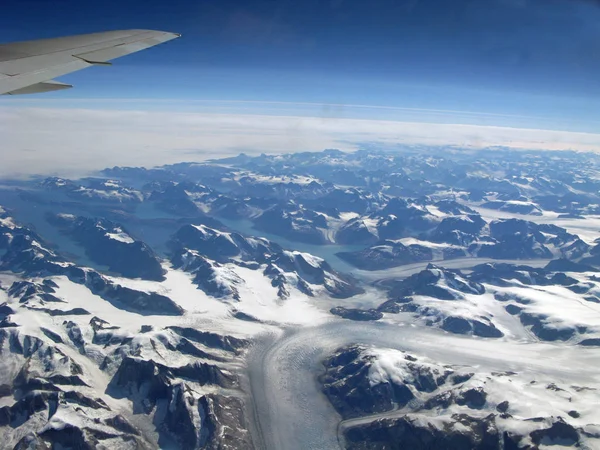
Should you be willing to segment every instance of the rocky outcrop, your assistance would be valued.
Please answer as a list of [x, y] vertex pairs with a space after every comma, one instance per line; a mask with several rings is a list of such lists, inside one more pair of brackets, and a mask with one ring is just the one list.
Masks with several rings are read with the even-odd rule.
[[98, 219], [57, 214], [48, 217], [49, 222], [60, 228], [63, 232], [77, 241], [85, 250], [87, 256], [93, 261], [100, 265], [108, 267], [108, 270], [129, 278], [140, 278], [159, 281], [164, 279], [164, 271], [159, 260], [150, 247], [143, 242], [132, 237], [123, 226], [106, 219]]
[[324, 392], [338, 412], [345, 418], [349, 418], [388, 411], [395, 408], [401, 408], [414, 399], [417, 392], [432, 392], [445, 383], [447, 378], [453, 371], [421, 364], [417, 359], [408, 354], [401, 354], [404, 378], [384, 373], [378, 363], [378, 355], [372, 352], [365, 346], [355, 345], [338, 349], [334, 354], [324, 360], [325, 372], [320, 378]]
[[381, 319], [383, 317], [383, 313], [376, 309], [368, 309], [368, 310], [356, 308], [347, 308], [339, 306], [331, 309], [330, 312], [335, 315], [339, 316], [346, 319], [357, 321], [372, 321]]
[[362, 270], [381, 270], [396, 267], [401, 265], [424, 261], [429, 261], [433, 259], [433, 253], [431, 248], [421, 245], [416, 244], [410, 245], [405, 245], [397, 241], [381, 241], [375, 245], [364, 250], [355, 252], [343, 252], [337, 253], [337, 256]]
[[[488, 450], [501, 448], [501, 434], [498, 430], [495, 417], [493, 414], [483, 418], [479, 418], [461, 414], [451, 416], [451, 422], [446, 423], [441, 427], [435, 426], [424, 418], [417, 415], [408, 415], [392, 419], [382, 419], [362, 425], [355, 426], [343, 431], [347, 449], [359, 450], [389, 448], [408, 448], [416, 450], [442, 449], [453, 450]], [[398, 447], [400, 442], [403, 447]]]

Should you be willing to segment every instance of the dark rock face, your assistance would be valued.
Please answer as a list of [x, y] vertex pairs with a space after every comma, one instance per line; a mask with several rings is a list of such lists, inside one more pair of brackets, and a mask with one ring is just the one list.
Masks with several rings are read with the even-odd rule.
[[59, 446], [65, 448], [75, 448], [83, 450], [94, 450], [99, 443], [98, 439], [86, 434], [82, 428], [67, 424], [64, 428], [60, 429], [51, 428], [42, 432], [40, 437], [51, 444], [51, 448], [55, 448]]
[[[500, 435], [497, 428], [494, 414], [481, 419], [461, 414], [452, 416], [453, 421], [460, 423], [462, 430], [457, 430], [448, 425], [441, 429], [423, 424], [413, 416], [407, 416], [391, 419], [382, 419], [363, 425], [356, 426], [344, 431], [344, 437], [346, 441], [346, 448], [359, 450], [374, 449], [384, 449], [397, 450], [404, 449], [425, 450], [436, 449], [459, 450], [490, 450], [500, 448]], [[464, 432], [465, 427], [469, 432]]]
[[361, 245], [359, 244], [368, 245], [374, 244], [378, 240], [378, 236], [372, 233], [362, 219], [353, 219], [344, 225], [336, 234], [335, 239], [338, 244]]
[[[179, 367], [168, 367], [155, 362], [126, 357], [122, 362], [113, 379], [109, 388], [115, 397], [124, 395], [134, 400], [134, 407], [149, 415], [156, 407], [156, 414], [161, 415], [162, 421], [158, 423], [159, 431], [163, 433], [159, 439], [159, 445], [166, 446], [176, 442], [179, 448], [212, 448], [217, 449], [254, 448], [246, 426], [242, 403], [239, 399], [218, 394], [209, 394], [197, 397], [185, 382], [175, 380], [180, 379], [189, 380], [201, 384], [210, 384], [229, 389], [237, 386], [237, 380], [231, 375], [210, 364], [196, 363]], [[120, 428], [127, 428], [128, 424], [119, 424]]]
[[501, 331], [497, 329], [495, 325], [491, 321], [475, 320], [471, 321], [473, 328], [473, 334], [477, 336], [495, 338], [503, 337], [505, 335]]
[[237, 319], [250, 322], [260, 322], [260, 320], [253, 316], [245, 313], [241, 311], [234, 311], [232, 315]]
[[169, 350], [180, 353], [182, 355], [188, 355], [193, 357], [222, 362], [226, 360], [222, 357], [205, 351], [199, 348], [186, 338], [181, 337], [175, 344], [164, 335], [160, 334], [156, 336], [156, 340], [162, 343]]
[[505, 413], [508, 411], [509, 407], [509, 401], [503, 401], [496, 406], [496, 410], [501, 413]]
[[550, 284], [550, 275], [546, 270], [523, 265], [515, 265], [504, 263], [487, 263], [474, 266], [468, 279], [481, 283], [491, 283], [500, 286], [508, 286], [509, 284], [506, 280], [514, 279], [526, 285], [531, 285], [535, 284], [542, 285], [546, 285]]
[[282, 236], [295, 241], [318, 245], [327, 243], [325, 236], [319, 228], [326, 228], [327, 226], [322, 216], [313, 211], [305, 209], [298, 210], [297, 204], [295, 207], [288, 207], [275, 206], [265, 211], [258, 217], [254, 221], [255, 226], [259, 229], [271, 233]]
[[484, 286], [478, 283], [466, 279], [459, 273], [443, 269], [432, 264], [429, 264], [426, 269], [409, 277], [393, 286], [389, 294], [391, 298], [404, 297], [415, 295], [426, 295], [445, 300], [453, 300], [461, 298], [461, 293], [480, 295], [485, 292]]
[[176, 333], [190, 340], [204, 345], [208, 347], [214, 348], [236, 353], [243, 349], [249, 345], [249, 341], [231, 336], [225, 336], [209, 332], [202, 331], [192, 328], [185, 328], [176, 326], [168, 327]]
[[75, 308], [67, 310], [56, 309], [42, 308], [34, 308], [30, 308], [30, 309], [46, 313], [52, 316], [76, 315], [89, 315], [90, 313], [86, 310], [82, 308]]
[[198, 408], [197, 401], [193, 396], [186, 396], [185, 389], [185, 384], [181, 383], [172, 386], [170, 390], [170, 396], [162, 427], [166, 429], [178, 442], [182, 448], [196, 449], [200, 447], [201, 429], [197, 429], [195, 422], [195, 412], [194, 410]]
[[576, 236], [569, 233], [564, 229], [553, 225], [545, 224], [536, 224], [532, 222], [516, 219], [507, 219], [505, 220], [497, 220], [490, 223], [490, 236], [495, 240], [494, 244], [481, 247], [478, 253], [479, 256], [501, 259], [520, 259], [551, 258], [552, 254], [546, 245], [552, 245], [560, 249], [565, 257], [570, 258], [581, 257], [589, 250], [589, 246]]
[[50, 445], [43, 441], [40, 437], [36, 435], [32, 432], [30, 432], [21, 439], [16, 445], [13, 450], [29, 450], [33, 449], [42, 450], [51, 450]]
[[383, 317], [383, 313], [375, 309], [364, 310], [355, 308], [347, 308], [339, 306], [340, 307], [335, 307], [330, 310], [331, 313], [346, 319], [358, 321], [372, 321], [381, 319]]
[[399, 239], [406, 236], [409, 232], [405, 227], [403, 220], [392, 214], [388, 215], [384, 215], [378, 220], [377, 225], [377, 230], [379, 239], [386, 240]]
[[576, 331], [574, 328], [556, 328], [546, 323], [547, 317], [545, 315], [522, 312], [519, 316], [521, 323], [525, 326], [530, 326], [530, 330], [540, 339], [548, 341], [555, 341], [559, 340], [563, 341], [571, 339], [575, 335]]
[[552, 258], [551, 252], [546, 247], [537, 247], [535, 239], [531, 236], [513, 235], [503, 235], [497, 243], [493, 245], [482, 246], [478, 253], [479, 257], [486, 257], [498, 259], [535, 259]]
[[457, 317], [448, 317], [443, 320], [442, 328], [447, 331], [458, 334], [466, 334], [472, 330], [471, 325], [468, 320], [463, 318]]
[[493, 323], [459, 317], [450, 316], [443, 319], [441, 328], [452, 333], [459, 334], [472, 334], [477, 336], [493, 338], [498, 338], [504, 335], [501, 331], [497, 329]]
[[369, 375], [373, 357], [369, 355], [366, 347], [355, 345], [339, 349], [330, 357], [324, 361], [325, 373], [320, 377], [320, 381], [323, 385], [323, 391], [336, 409], [344, 418], [349, 418], [387, 411], [397, 407], [402, 407], [415, 398], [412, 388], [419, 392], [432, 392], [439, 386], [444, 384], [451, 371], [441, 371], [413, 362], [410, 355], [405, 355], [410, 381], [386, 380], [373, 384]]
[[62, 267], [56, 264], [65, 262], [64, 258], [58, 256], [38, 234], [24, 227], [10, 227], [0, 223], [0, 250], [6, 250], [0, 261], [0, 270], [10, 271], [18, 273], [22, 273], [33, 276], [62, 273]]
[[95, 219], [83, 217], [72, 218], [59, 216], [48, 217], [49, 221], [57, 226], [83, 246], [89, 258], [99, 264], [107, 266], [109, 270], [130, 278], [140, 278], [160, 281], [164, 279], [164, 270], [154, 252], [143, 242], [133, 239], [122, 226], [106, 219]]
[[145, 315], [159, 314], [170, 315], [183, 315], [183, 309], [168, 297], [154, 292], [145, 292], [139, 291], [113, 283], [107, 278], [93, 271], [84, 272], [84, 284], [94, 293], [123, 309], [139, 313]]
[[254, 448], [250, 435], [246, 427], [246, 421], [242, 402], [238, 399], [234, 397], [229, 397], [212, 394], [208, 394], [201, 397], [199, 401], [199, 406], [200, 416], [207, 431], [207, 433], [201, 436], [201, 448], [205, 448], [211, 450], [227, 450], [246, 449], [250, 450]]
[[581, 263], [588, 265], [592, 265], [596, 266], [600, 265], [600, 242], [596, 241], [596, 245], [591, 248], [590, 251], [591, 256], [581, 259]]
[[381, 241], [377, 245], [358, 252], [343, 252], [337, 253], [337, 256], [346, 261], [363, 270], [379, 270], [393, 268], [401, 265], [423, 261], [429, 261], [433, 258], [433, 254], [430, 248], [419, 245], [414, 245], [406, 246], [399, 242], [385, 241]]
[[575, 428], [565, 422], [561, 418], [547, 428], [536, 430], [530, 433], [531, 439], [535, 444], [571, 446], [579, 442], [579, 434]]
[[467, 245], [476, 239], [479, 234], [486, 223], [479, 215], [470, 215], [466, 216], [449, 217], [442, 220], [438, 226], [431, 233], [431, 240], [435, 242], [445, 242], [457, 245]]
[[393, 197], [381, 211], [381, 216], [386, 216], [393, 215], [402, 223], [402, 228], [414, 231], [424, 231], [432, 229], [437, 223], [435, 218], [417, 202], [412, 200], [395, 197]]
[[438, 208], [442, 212], [448, 214], [452, 214], [457, 216], [466, 215], [469, 219], [477, 220], [472, 216], [478, 216], [477, 212], [471, 208], [463, 204], [457, 202], [453, 200], [441, 200], [434, 203], [434, 206]]
[[460, 393], [455, 402], [460, 405], [465, 405], [473, 409], [479, 409], [483, 407], [486, 403], [487, 393], [481, 388], [474, 388], [466, 390]]
[[333, 405], [344, 418], [349, 418], [391, 410], [395, 401], [402, 405], [407, 403], [412, 400], [413, 396], [409, 389], [404, 386], [399, 386], [388, 384], [380, 384], [374, 387], [369, 386], [367, 383], [356, 380], [356, 385], [350, 380], [342, 386], [336, 386], [334, 380], [330, 381], [326, 378], [322, 380], [324, 384], [324, 392], [330, 399]]
[[121, 363], [111, 382], [109, 389], [110, 394], [118, 398], [122, 397], [135, 396], [139, 393], [144, 400], [136, 407], [143, 410], [146, 414], [150, 413], [156, 404], [156, 401], [161, 398], [167, 398], [169, 392], [170, 384], [168, 368], [163, 366], [159, 366], [152, 361], [145, 361], [136, 359], [129, 357], [125, 357]]
[[124, 417], [120, 415], [115, 416], [104, 420], [105, 424], [114, 428], [115, 429], [124, 433], [135, 435], [139, 435], [139, 431], [134, 428]]
[[25, 422], [35, 413], [41, 411], [46, 410], [50, 408], [50, 403], [56, 403], [58, 400], [58, 394], [55, 392], [51, 393], [44, 392], [40, 393], [29, 393], [12, 405], [0, 408], [0, 426], [10, 425], [16, 427]]
[[564, 258], [562, 259], [556, 259], [549, 262], [544, 268], [545, 270], [553, 272], [595, 272], [597, 269], [590, 265], [579, 263]]
[[111, 382], [112, 387], [116, 393], [116, 388], [122, 388], [127, 395], [143, 392], [145, 393], [145, 402], [154, 405], [157, 399], [166, 397], [166, 393], [172, 385], [171, 380], [176, 377], [184, 377], [197, 382], [201, 385], [214, 384], [226, 388], [230, 388], [238, 384], [234, 376], [224, 372], [216, 366], [203, 363], [197, 363], [176, 367], [170, 367], [157, 363], [152, 360], [143, 360], [131, 357], [125, 357], [121, 363]]
[[176, 184], [170, 182], [161, 187], [163, 189], [155, 190], [151, 193], [149, 200], [155, 203], [158, 208], [162, 210], [181, 217], [190, 217], [194, 218], [202, 215], [201, 211], [191, 198], [187, 195], [185, 187], [182, 183]]

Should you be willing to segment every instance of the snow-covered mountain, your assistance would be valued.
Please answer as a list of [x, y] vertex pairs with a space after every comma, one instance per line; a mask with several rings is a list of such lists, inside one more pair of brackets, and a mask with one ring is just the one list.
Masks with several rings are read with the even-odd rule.
[[[548, 376], [533, 377], [527, 373], [508, 371], [491, 373], [466, 365], [459, 366], [431, 360], [422, 356], [392, 349], [354, 345], [339, 349], [324, 361], [326, 371], [321, 377], [324, 392], [345, 420], [341, 429], [347, 449], [384, 448], [392, 441], [412, 449], [449, 448], [491, 449], [510, 448], [543, 448], [554, 445], [569, 447], [592, 448], [597, 444], [597, 433], [581, 417], [580, 410], [586, 410], [596, 397], [593, 392], [581, 386], [558, 385]], [[593, 412], [587, 420], [598, 420], [597, 412]]]
[[224, 448], [307, 448], [295, 437], [309, 435], [311, 448], [330, 448], [324, 443], [339, 442], [346, 448], [407, 448], [492, 449], [597, 448], [600, 441], [599, 382], [595, 369], [600, 363], [600, 156], [570, 152], [526, 152], [492, 149], [479, 152], [418, 147], [389, 151], [325, 152], [237, 157], [200, 163], [181, 163], [152, 169], [114, 167], [93, 178], [4, 181], [0, 187], [0, 391], [0, 428], [6, 448]]
[[278, 245], [264, 238], [245, 237], [237, 233], [219, 231], [203, 225], [188, 225], [181, 228], [176, 234], [173, 242], [174, 254], [172, 261], [175, 267], [193, 273], [195, 282], [207, 293], [218, 296], [231, 296], [239, 301], [239, 286], [245, 284], [244, 278], [237, 273], [238, 268], [252, 269], [271, 279], [272, 286], [277, 288], [279, 297], [284, 299], [290, 296], [290, 290], [294, 289], [312, 297], [322, 292], [337, 298], [345, 298], [362, 292], [353, 278], [335, 271], [325, 260], [307, 253], [284, 250]]

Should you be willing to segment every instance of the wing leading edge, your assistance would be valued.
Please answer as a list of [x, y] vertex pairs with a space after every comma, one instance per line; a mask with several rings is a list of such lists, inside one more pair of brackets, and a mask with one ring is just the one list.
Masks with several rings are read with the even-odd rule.
[[20, 94], [44, 92], [66, 89], [73, 86], [53, 80], [57, 77], [95, 65], [110, 65], [109, 61], [159, 44], [180, 37], [176, 33], [148, 30], [124, 30], [57, 38], [13, 43], [0, 45], [0, 94]]

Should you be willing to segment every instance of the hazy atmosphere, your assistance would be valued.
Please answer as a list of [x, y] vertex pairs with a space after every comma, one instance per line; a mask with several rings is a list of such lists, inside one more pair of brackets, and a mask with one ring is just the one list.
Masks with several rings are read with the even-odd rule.
[[[149, 167], [182, 161], [199, 161], [242, 153], [250, 154], [316, 151], [328, 148], [355, 150], [372, 143], [438, 146], [458, 146], [470, 149], [479, 149], [491, 146], [505, 146], [514, 148], [533, 149], [599, 151], [600, 147], [600, 135], [590, 133], [452, 123], [452, 119], [458, 113], [451, 113], [444, 117], [449, 123], [364, 119], [329, 117], [289, 115], [289, 110], [299, 109], [292, 103], [285, 115], [237, 114], [218, 112], [195, 112], [164, 111], [155, 106], [151, 110], [90, 108], [75, 107], [67, 108], [16, 107], [0, 110], [0, 132], [3, 137], [2, 147], [6, 152], [0, 172], [4, 176], [18, 176], [38, 174], [50, 174], [66, 176], [83, 175], [114, 165], [143, 165]], [[432, 115], [426, 111], [412, 111], [411, 115]], [[503, 118], [487, 118], [490, 123]], [[352, 107], [347, 108], [352, 115]]]

